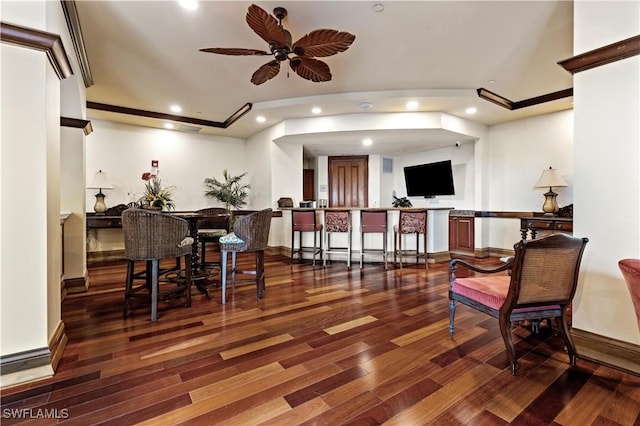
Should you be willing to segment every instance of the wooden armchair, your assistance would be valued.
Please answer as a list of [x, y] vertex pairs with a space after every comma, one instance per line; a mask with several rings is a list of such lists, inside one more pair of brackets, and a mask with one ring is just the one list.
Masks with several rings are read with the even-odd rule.
[[[158, 316], [158, 300], [175, 293], [186, 293], [186, 306], [191, 306], [191, 257], [193, 240], [189, 235], [189, 228], [186, 220], [173, 216], [145, 209], [132, 208], [125, 210], [122, 214], [122, 225], [124, 237], [125, 255], [127, 262], [127, 270], [124, 300], [124, 318], [127, 318], [129, 297], [142, 297], [150, 300], [151, 308], [151, 321], [156, 321]], [[159, 266], [159, 260], [171, 258], [180, 260], [182, 256], [185, 260], [185, 279], [177, 283], [172, 281], [167, 291], [160, 291], [161, 272]], [[134, 272], [135, 261], [145, 261], [146, 267], [144, 274], [138, 274]], [[145, 283], [134, 288], [133, 282], [140, 277]]]
[[[241, 216], [235, 221], [232, 234], [221, 237], [219, 241], [221, 253], [221, 273], [222, 303], [226, 304], [226, 298], [227, 254], [231, 251], [232, 259], [232, 285], [235, 291], [236, 273], [256, 275], [255, 281], [257, 292], [257, 299], [260, 299], [265, 290], [264, 259], [264, 252], [268, 245], [269, 234], [272, 214], [272, 209], [265, 209], [260, 211]], [[256, 266], [255, 270], [236, 270], [236, 254], [239, 252], [256, 252]]]
[[[450, 322], [449, 333], [453, 336], [455, 307], [457, 301], [497, 318], [510, 362], [513, 376], [517, 374], [517, 360], [511, 331], [512, 323], [517, 321], [555, 318], [557, 326], [565, 342], [569, 356], [571, 365], [575, 365], [576, 355], [575, 346], [568, 332], [567, 309], [575, 293], [581, 259], [588, 239], [569, 236], [565, 234], [553, 234], [533, 240], [522, 240], [515, 245], [515, 256], [506, 263], [494, 269], [485, 269], [456, 258], [450, 262], [450, 285], [449, 296]], [[474, 275], [468, 278], [456, 278], [456, 269], [459, 265], [482, 274], [506, 273], [498, 275]]]
[[640, 259], [635, 259], [629, 258], [627, 259], [623, 259], [618, 262], [618, 266], [621, 271], [629, 290], [636, 315], [639, 329], [640, 329]]

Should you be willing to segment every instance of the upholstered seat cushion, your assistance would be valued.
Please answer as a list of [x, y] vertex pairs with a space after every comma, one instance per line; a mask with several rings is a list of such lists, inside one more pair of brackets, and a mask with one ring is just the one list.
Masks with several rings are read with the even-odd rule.
[[[488, 276], [486, 277], [456, 278], [453, 284], [453, 291], [458, 294], [480, 303], [493, 309], [499, 310], [506, 298], [510, 283], [510, 276]], [[552, 305], [548, 306], [541, 306], [530, 308], [522, 308], [514, 309], [514, 312], [537, 311], [552, 309], [558, 309], [559, 305]]]
[[243, 244], [244, 242], [243, 240], [238, 237], [237, 237], [235, 233], [231, 232], [231, 233], [225, 235], [219, 238], [221, 239], [218, 241], [222, 244]]
[[208, 237], [212, 238], [217, 237], [221, 237], [227, 235], [227, 230], [225, 229], [198, 229], [197, 233], [199, 237]]

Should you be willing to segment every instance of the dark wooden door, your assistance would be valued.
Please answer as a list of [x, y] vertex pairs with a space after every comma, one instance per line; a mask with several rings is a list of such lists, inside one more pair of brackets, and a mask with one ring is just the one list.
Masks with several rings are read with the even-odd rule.
[[303, 169], [303, 200], [308, 201], [315, 200], [315, 193], [314, 188], [315, 182], [314, 175], [314, 169]]
[[357, 207], [364, 208], [368, 207], [368, 156], [337, 156], [328, 158], [329, 176], [329, 207]]

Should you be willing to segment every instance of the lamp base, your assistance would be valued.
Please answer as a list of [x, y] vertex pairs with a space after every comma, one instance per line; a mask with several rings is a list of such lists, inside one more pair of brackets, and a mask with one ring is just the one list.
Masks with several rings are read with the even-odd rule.
[[107, 207], [104, 200], [105, 196], [100, 189], [99, 193], [95, 194], [96, 199], [96, 203], [94, 205], [94, 211], [98, 214], [104, 214], [104, 213], [107, 209]]
[[544, 205], [543, 203], [542, 209], [546, 216], [554, 216], [558, 212], [559, 208], [556, 198], [558, 194], [554, 193], [550, 187], [548, 192], [544, 194], [545, 198]]

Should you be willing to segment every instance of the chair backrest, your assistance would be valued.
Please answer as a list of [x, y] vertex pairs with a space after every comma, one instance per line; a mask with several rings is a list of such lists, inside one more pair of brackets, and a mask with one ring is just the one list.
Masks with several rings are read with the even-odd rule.
[[572, 299], [576, 289], [581, 260], [588, 239], [570, 236], [565, 234], [552, 234], [541, 238], [530, 240], [522, 240], [514, 246], [515, 252], [511, 274], [511, 285], [502, 309], [550, 305], [567, 305]]
[[297, 210], [293, 209], [291, 214], [292, 216], [292, 231], [314, 231], [317, 229], [316, 220], [316, 214], [315, 210]]
[[618, 264], [629, 290], [632, 300], [637, 319], [639, 330], [640, 328], [640, 259], [623, 259], [618, 262]]
[[268, 246], [268, 241], [272, 215], [272, 209], [269, 208], [253, 213], [241, 216], [235, 221], [234, 228], [234, 234], [245, 242], [240, 251], [254, 251], [265, 250]]
[[140, 260], [161, 259], [181, 256], [191, 252], [191, 245], [181, 245], [185, 238], [189, 236], [189, 228], [186, 220], [163, 213], [137, 208], [131, 208], [124, 211], [121, 218], [124, 237], [125, 259]]
[[325, 228], [326, 232], [349, 232], [351, 225], [350, 216], [351, 214], [349, 210], [324, 210]]
[[360, 218], [361, 230], [362, 233], [386, 233], [387, 229], [387, 210], [361, 210]]
[[423, 210], [400, 210], [399, 219], [399, 233], [425, 233], [426, 228], [427, 216], [427, 209]]
[[207, 216], [206, 218], [199, 219], [197, 223], [198, 229], [223, 229], [229, 231], [229, 222], [230, 216], [229, 212], [224, 208], [216, 207], [211, 208], [206, 208], [198, 210], [195, 213], [201, 214]]

